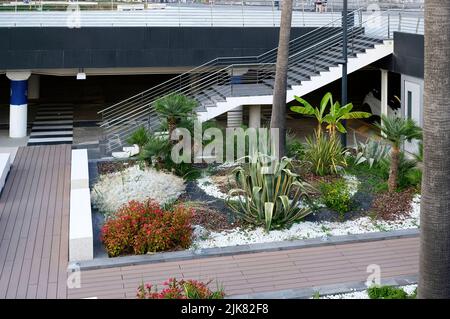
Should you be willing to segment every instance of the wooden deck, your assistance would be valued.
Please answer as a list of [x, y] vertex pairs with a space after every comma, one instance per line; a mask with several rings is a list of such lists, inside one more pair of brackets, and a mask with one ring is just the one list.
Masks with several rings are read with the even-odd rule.
[[235, 295], [278, 291], [296, 288], [316, 287], [333, 284], [363, 281], [367, 280], [368, 275], [366, 271], [369, 264], [378, 264], [381, 268], [381, 275], [383, 279], [418, 274], [418, 267], [419, 241], [417, 237], [404, 239], [385, 240], [373, 242], [337, 245], [272, 252], [259, 253], [162, 263], [85, 271], [81, 272], [81, 289], [69, 289], [68, 298], [135, 298], [137, 286], [143, 282], [149, 282], [159, 285], [171, 277], [206, 280], [211, 279], [216, 280], [223, 285], [228, 295]]
[[70, 171], [71, 149], [70, 145], [21, 147], [18, 151], [11, 171], [0, 198], [0, 298], [66, 298], [67, 294], [66, 286], [68, 253], [69, 199], [70, 185]]
[[143, 282], [161, 283], [171, 277], [206, 280], [213, 279], [222, 284], [229, 295], [279, 291], [294, 288], [314, 287], [332, 284], [366, 280], [368, 264], [378, 264], [381, 268], [381, 275], [384, 279], [406, 275], [416, 275], [418, 271], [419, 238], [409, 238], [279, 251], [171, 262], [94, 270], [81, 272], [81, 288], [67, 289], [67, 277], [70, 173], [71, 149], [69, 145], [20, 147], [0, 199], [0, 298], [134, 298], [137, 286]]

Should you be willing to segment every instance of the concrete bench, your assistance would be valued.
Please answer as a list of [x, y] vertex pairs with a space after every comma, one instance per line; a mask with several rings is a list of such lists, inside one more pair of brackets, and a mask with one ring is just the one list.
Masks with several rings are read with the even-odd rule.
[[10, 160], [10, 154], [8, 153], [0, 153], [0, 193], [2, 191], [6, 181], [10, 168], [11, 165]]
[[89, 260], [93, 259], [93, 234], [89, 183], [88, 160], [87, 149], [76, 149], [72, 151], [71, 174], [70, 210], [69, 249], [69, 260], [74, 261]]

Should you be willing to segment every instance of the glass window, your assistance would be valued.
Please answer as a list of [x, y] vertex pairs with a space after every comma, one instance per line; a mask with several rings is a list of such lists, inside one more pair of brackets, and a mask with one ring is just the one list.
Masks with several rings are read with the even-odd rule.
[[407, 91], [407, 118], [411, 119], [412, 117], [412, 93], [411, 91]]

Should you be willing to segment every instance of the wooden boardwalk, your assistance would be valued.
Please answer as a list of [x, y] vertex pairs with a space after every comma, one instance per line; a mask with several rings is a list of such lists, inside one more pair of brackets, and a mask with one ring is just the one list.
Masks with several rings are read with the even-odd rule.
[[136, 289], [141, 282], [149, 282], [159, 285], [171, 277], [206, 280], [211, 279], [216, 280], [223, 285], [228, 295], [237, 295], [264, 292], [272, 292], [297, 288], [316, 287], [333, 284], [364, 281], [368, 278], [367, 265], [376, 264], [380, 266], [382, 279], [404, 276], [416, 275], [418, 270], [419, 239], [415, 238], [409, 238], [350, 244], [334, 245], [320, 247], [219, 257], [191, 260], [85, 271], [81, 272], [81, 288], [68, 290], [68, 298], [135, 298]]
[[21, 147], [18, 151], [11, 171], [0, 198], [0, 298], [66, 298], [68, 293], [66, 287], [68, 252], [69, 201], [70, 189], [70, 171], [71, 149], [70, 145]]
[[340, 283], [366, 280], [368, 264], [380, 264], [382, 278], [416, 275], [418, 270], [419, 239], [415, 238], [397, 239], [270, 252], [254, 253], [228, 256], [85, 271], [81, 271], [81, 288], [67, 289], [67, 278], [70, 174], [71, 149], [69, 145], [20, 147], [0, 199], [0, 298], [134, 298], [137, 286], [142, 282], [162, 283], [170, 277], [205, 280], [212, 279], [222, 283], [228, 295], [235, 295], [279, 291], [294, 288], [314, 287]]

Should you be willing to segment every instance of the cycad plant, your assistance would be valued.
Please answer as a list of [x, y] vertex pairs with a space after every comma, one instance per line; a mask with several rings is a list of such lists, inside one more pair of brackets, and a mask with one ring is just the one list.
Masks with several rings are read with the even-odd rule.
[[283, 227], [287, 227], [300, 220], [310, 213], [310, 209], [301, 205], [302, 201], [306, 196], [307, 191], [310, 186], [300, 180], [299, 176], [291, 171], [293, 167], [290, 159], [284, 157], [280, 160], [274, 159], [267, 155], [259, 153], [254, 155], [249, 159], [249, 163], [235, 169], [232, 174], [237, 184], [237, 188], [230, 190], [226, 200], [227, 205], [243, 220], [254, 225], [265, 227], [266, 231]]
[[141, 126], [135, 131], [132, 134], [127, 140], [127, 141], [130, 145], [134, 145], [134, 144], [138, 145], [141, 150], [149, 141], [149, 134], [145, 127]]
[[156, 101], [154, 105], [156, 112], [162, 117], [166, 119], [170, 139], [172, 133], [176, 128], [178, 123], [181, 121], [194, 116], [194, 111], [198, 104], [195, 100], [181, 94], [171, 94]]
[[411, 119], [405, 119], [393, 116], [387, 117], [389, 116], [381, 115], [381, 124], [375, 124], [380, 130], [383, 136], [392, 146], [390, 155], [390, 165], [388, 183], [388, 188], [390, 192], [396, 191], [397, 185], [399, 164], [400, 148], [405, 141], [410, 141], [414, 139], [422, 140], [422, 129]]

